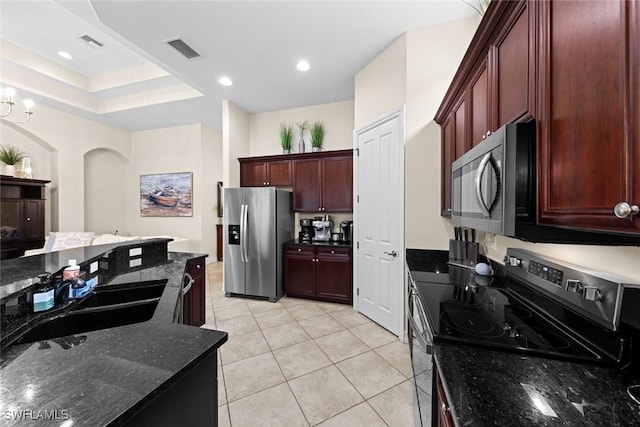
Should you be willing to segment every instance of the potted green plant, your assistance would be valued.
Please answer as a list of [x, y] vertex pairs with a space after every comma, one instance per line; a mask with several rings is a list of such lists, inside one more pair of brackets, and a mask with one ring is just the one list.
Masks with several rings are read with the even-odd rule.
[[2, 145], [0, 148], [0, 161], [5, 164], [5, 174], [11, 176], [15, 176], [15, 165], [22, 161], [25, 155], [18, 147], [11, 145]]
[[299, 154], [300, 153], [305, 153], [304, 134], [305, 130], [308, 129], [308, 122], [305, 118], [305, 120], [301, 122], [297, 122], [296, 125], [298, 128], [300, 135], [300, 139], [298, 149]]
[[324, 130], [325, 132], [324, 126], [322, 122], [315, 122], [310, 128], [311, 144], [313, 153], [314, 152], [320, 151], [322, 147], [324, 135]]
[[283, 150], [283, 154], [290, 154], [292, 145], [293, 133], [293, 125], [288, 125], [284, 123], [281, 123], [280, 128], [280, 137], [281, 145]]

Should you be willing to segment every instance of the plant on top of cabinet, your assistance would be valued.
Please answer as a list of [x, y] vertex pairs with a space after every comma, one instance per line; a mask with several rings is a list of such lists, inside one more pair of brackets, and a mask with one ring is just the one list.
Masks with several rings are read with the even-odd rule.
[[2, 145], [0, 148], [0, 160], [6, 165], [15, 165], [20, 162], [21, 162], [25, 155], [18, 147], [11, 145]]
[[305, 120], [301, 122], [297, 122], [296, 125], [298, 128], [300, 135], [300, 139], [298, 148], [298, 152], [300, 153], [304, 153], [305, 151], [304, 138], [304, 134], [305, 130], [307, 130], [309, 126], [308, 124], [308, 120], [305, 119]]
[[284, 123], [281, 123], [280, 128], [280, 140], [283, 151], [283, 154], [289, 154], [291, 151], [293, 135], [293, 125], [288, 125]]
[[324, 130], [325, 132], [324, 126], [322, 122], [315, 122], [310, 129], [311, 141], [312, 151], [321, 151], [324, 135]]

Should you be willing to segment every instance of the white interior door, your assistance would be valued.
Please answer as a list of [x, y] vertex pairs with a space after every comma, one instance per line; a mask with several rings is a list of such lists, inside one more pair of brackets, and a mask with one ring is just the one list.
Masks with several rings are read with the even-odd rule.
[[354, 224], [356, 239], [355, 274], [357, 310], [398, 336], [403, 333], [404, 299], [403, 285], [404, 261], [404, 110], [399, 110], [368, 126], [355, 132], [356, 158], [355, 164], [356, 200], [354, 211]]

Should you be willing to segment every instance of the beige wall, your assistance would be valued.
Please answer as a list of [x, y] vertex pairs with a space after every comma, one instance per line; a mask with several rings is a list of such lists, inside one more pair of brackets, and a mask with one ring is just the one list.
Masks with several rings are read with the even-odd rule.
[[[0, 135], [3, 143], [16, 145], [28, 154], [32, 161], [34, 178], [52, 181], [47, 187], [45, 232], [56, 231], [92, 231], [98, 233], [112, 233], [116, 230], [125, 235], [147, 236], [152, 235], [171, 235], [190, 239], [191, 251], [207, 253], [215, 258], [215, 225], [218, 220], [216, 213], [216, 182], [222, 179], [222, 132], [198, 124], [180, 127], [133, 133], [118, 129], [45, 107], [40, 106], [31, 121], [22, 125], [0, 122]], [[140, 174], [193, 171], [194, 196], [193, 200], [194, 216], [190, 218], [140, 218], [139, 179]]]
[[405, 204], [405, 243], [408, 248], [448, 248], [450, 221], [441, 217], [441, 164], [440, 127], [432, 120], [460, 63], [478, 25], [478, 19], [474, 17], [463, 20], [411, 31], [407, 35], [406, 137], [405, 156], [406, 197]]
[[223, 164], [223, 180], [225, 188], [232, 188], [240, 186], [239, 168], [238, 158], [249, 157], [250, 153], [249, 114], [228, 100], [223, 100], [222, 116]]
[[[279, 135], [280, 123], [294, 124], [308, 119], [310, 125], [317, 121], [323, 122], [325, 129], [325, 134], [323, 146], [324, 151], [352, 148], [353, 144], [354, 108], [354, 101], [345, 101], [343, 102], [331, 103], [250, 115], [249, 123], [250, 129], [250, 156], [257, 156], [282, 154]], [[298, 153], [298, 143], [300, 139], [297, 127], [293, 126], [295, 130], [292, 152]], [[309, 131], [305, 131], [305, 152], [311, 152]]]
[[[215, 208], [216, 181], [220, 180], [222, 159], [220, 155], [221, 149], [221, 139], [218, 132], [211, 129], [205, 129], [198, 124], [132, 133], [132, 149], [131, 166], [125, 172], [126, 179], [125, 192], [126, 223], [125, 227], [128, 234], [145, 236], [156, 235], [168, 235], [189, 238], [191, 251], [208, 253], [212, 258], [216, 256], [215, 239], [215, 226], [217, 219]], [[145, 174], [170, 173], [173, 172], [193, 172], [193, 180], [192, 217], [140, 217], [139, 176]]]
[[[0, 124], [0, 133], [4, 142], [5, 135], [22, 135], [13, 143], [24, 148], [29, 154], [40, 160], [33, 164], [34, 177], [53, 181], [48, 186], [48, 198], [46, 214], [48, 218], [47, 231], [72, 231], [85, 230], [85, 154], [96, 149], [107, 148], [119, 153], [125, 158], [130, 157], [131, 144], [129, 132], [38, 105], [38, 111], [29, 122], [21, 125]], [[43, 166], [49, 157], [49, 168]]]
[[356, 75], [355, 81], [354, 129], [359, 129], [373, 122], [386, 114], [398, 109], [406, 103], [407, 63], [406, 55], [407, 37], [404, 33]]

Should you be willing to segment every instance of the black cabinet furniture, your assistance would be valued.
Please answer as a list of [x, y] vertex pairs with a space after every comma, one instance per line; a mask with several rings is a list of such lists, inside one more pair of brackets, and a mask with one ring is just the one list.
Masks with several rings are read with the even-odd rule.
[[0, 235], [1, 259], [15, 258], [24, 255], [25, 250], [43, 247], [45, 241], [44, 230], [45, 185], [51, 181], [16, 178], [5, 176], [0, 176]]

